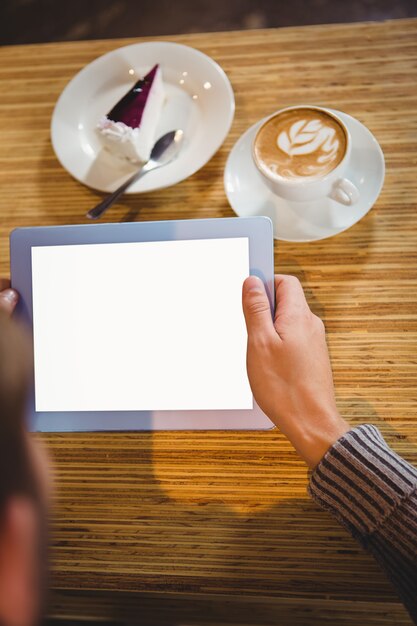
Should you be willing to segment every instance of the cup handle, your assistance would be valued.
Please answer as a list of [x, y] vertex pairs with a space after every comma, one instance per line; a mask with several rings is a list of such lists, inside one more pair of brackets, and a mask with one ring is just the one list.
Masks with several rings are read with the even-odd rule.
[[346, 206], [350, 206], [354, 204], [358, 201], [359, 197], [359, 192], [356, 186], [349, 180], [343, 177], [334, 183], [331, 193], [329, 194], [332, 199]]

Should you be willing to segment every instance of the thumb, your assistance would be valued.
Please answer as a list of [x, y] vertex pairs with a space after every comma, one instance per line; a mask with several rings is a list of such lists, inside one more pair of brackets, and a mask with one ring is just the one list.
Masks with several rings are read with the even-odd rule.
[[242, 297], [243, 310], [247, 328], [248, 336], [258, 335], [269, 336], [276, 336], [276, 332], [274, 328], [269, 301], [262, 281], [257, 276], [249, 276], [244, 282], [243, 286]]
[[17, 303], [18, 299], [18, 293], [14, 290], [9, 288], [0, 292], [0, 309], [4, 311], [7, 314], [11, 315]]

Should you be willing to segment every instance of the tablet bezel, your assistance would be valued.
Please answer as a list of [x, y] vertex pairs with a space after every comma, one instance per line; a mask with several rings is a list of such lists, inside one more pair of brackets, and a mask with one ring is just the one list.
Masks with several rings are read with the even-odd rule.
[[[264, 282], [271, 307], [271, 315], [274, 309], [274, 246], [272, 222], [268, 217], [231, 218], [142, 222], [23, 228], [14, 229], [10, 237], [11, 273], [12, 286], [21, 294], [16, 314], [33, 332], [32, 308], [32, 281], [31, 250], [32, 246], [43, 246], [127, 242], [161, 241], [247, 237], [249, 241], [249, 254], [250, 274], [258, 276]], [[152, 411], [36, 412], [33, 392], [30, 398], [28, 410], [28, 426], [31, 431], [54, 432], [164, 430], [261, 430], [273, 428], [273, 424], [265, 415], [254, 401], [253, 409], [242, 410]]]

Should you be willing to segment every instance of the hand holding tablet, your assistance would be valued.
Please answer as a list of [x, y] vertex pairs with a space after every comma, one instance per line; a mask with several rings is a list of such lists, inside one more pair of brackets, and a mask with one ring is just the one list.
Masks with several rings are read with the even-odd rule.
[[[211, 428], [270, 428], [272, 424], [253, 401], [246, 371], [246, 351], [247, 337], [241, 302], [242, 283], [250, 273], [260, 276], [265, 283], [273, 309], [273, 266], [272, 225], [266, 218], [231, 219], [18, 229], [11, 236], [12, 285], [21, 293], [19, 313], [34, 330], [34, 393], [30, 424], [34, 430], [95, 430]], [[117, 300], [108, 296], [115, 284], [119, 295]]]
[[18, 300], [18, 293], [14, 290], [10, 288], [10, 281], [4, 279], [0, 279], [0, 310], [5, 312], [7, 314], [11, 315], [14, 310]]
[[323, 322], [310, 311], [301, 283], [294, 276], [276, 275], [275, 279], [276, 305], [274, 320], [271, 319], [268, 299], [262, 281], [252, 276], [245, 280], [243, 288], [243, 305], [248, 331], [247, 367], [253, 393], [260, 406], [280, 430], [291, 442], [299, 454], [311, 468], [315, 467], [330, 447], [351, 428], [341, 417], [336, 405], [331, 366], [328, 353]]

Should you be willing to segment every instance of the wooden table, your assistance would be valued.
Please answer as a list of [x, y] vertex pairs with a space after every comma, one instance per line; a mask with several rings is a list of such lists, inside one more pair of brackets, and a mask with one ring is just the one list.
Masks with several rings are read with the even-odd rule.
[[[307, 470], [288, 443], [276, 432], [218, 432], [46, 435], [42, 437], [54, 459], [57, 488], [52, 523], [50, 614], [90, 615], [149, 624], [165, 623], [324, 624], [410, 624], [409, 620], [379, 568], [327, 514], [317, 508], [306, 496]], [[411, 462], [417, 461], [417, 19], [380, 23], [305, 27], [277, 30], [179, 36], [170, 39], [193, 46], [217, 59], [229, 76], [236, 94], [236, 117], [231, 131], [221, 150], [200, 172], [173, 188], [136, 197], [126, 196], [106, 218], [140, 220], [234, 216], [223, 191], [222, 173], [228, 153], [240, 134], [258, 119], [279, 108], [298, 103], [321, 104], [343, 110], [365, 123], [379, 140], [386, 157], [387, 173], [383, 191], [374, 208], [360, 223], [337, 237], [312, 244], [276, 244], [276, 270], [296, 274], [304, 285], [312, 309], [325, 319], [340, 411], [354, 424], [370, 422], [378, 425], [394, 448]], [[8, 47], [0, 49], [0, 273], [8, 275], [8, 234], [16, 226], [84, 223], [85, 210], [96, 203], [98, 195], [73, 180], [59, 165], [50, 146], [49, 127], [53, 106], [62, 89], [80, 68], [101, 54], [132, 41], [101, 41]], [[109, 285], [109, 297], [117, 296], [117, 285]]]

